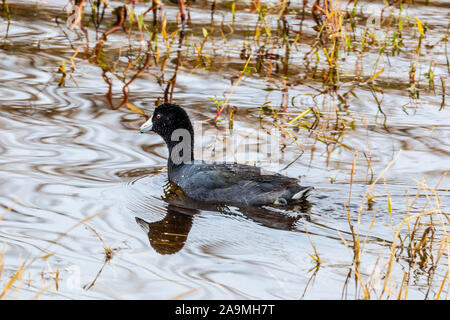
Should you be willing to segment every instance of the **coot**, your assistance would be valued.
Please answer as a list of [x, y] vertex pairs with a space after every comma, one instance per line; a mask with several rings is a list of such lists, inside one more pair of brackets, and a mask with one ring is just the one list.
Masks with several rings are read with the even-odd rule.
[[263, 205], [281, 205], [294, 204], [304, 200], [314, 188], [309, 186], [301, 186], [298, 179], [287, 177], [280, 174], [269, 172], [258, 167], [233, 163], [210, 163], [202, 161], [194, 161], [194, 131], [190, 120], [184, 109], [174, 104], [164, 103], [156, 108], [151, 118], [141, 126], [140, 133], [152, 131], [160, 135], [164, 140], [169, 150], [168, 165], [168, 178], [182, 189], [185, 194], [193, 199], [206, 202], [254, 206]]

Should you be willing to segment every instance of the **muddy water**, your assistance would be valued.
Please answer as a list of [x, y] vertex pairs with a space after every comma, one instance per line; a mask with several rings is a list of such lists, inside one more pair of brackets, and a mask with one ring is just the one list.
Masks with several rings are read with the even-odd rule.
[[[145, 118], [127, 109], [111, 110], [105, 95], [108, 89], [99, 68], [82, 59], [77, 60], [74, 82], [68, 79], [65, 87], [58, 87], [58, 66], [74, 54], [66, 39], [47, 16], [59, 11], [66, 2], [38, 3], [10, 2], [17, 15], [12, 20], [0, 51], [0, 203], [1, 207], [0, 238], [5, 250], [4, 269], [0, 281], [2, 285], [16, 272], [21, 264], [52, 253], [48, 258], [36, 260], [26, 268], [20, 288], [9, 293], [9, 298], [31, 298], [38, 294], [43, 298], [71, 299], [86, 298], [141, 298], [150, 299], [187, 298], [248, 299], [349, 298], [362, 297], [354, 282], [345, 286], [354, 255], [341, 239], [351, 243], [346, 207], [351, 189], [350, 217], [356, 222], [361, 198], [372, 180], [403, 150], [400, 156], [385, 175], [387, 182], [377, 184], [374, 191], [376, 201], [361, 217], [360, 234], [366, 240], [360, 273], [370, 277], [378, 260], [387, 261], [395, 226], [403, 219], [409, 194], [415, 195], [419, 187], [416, 181], [424, 178], [433, 187], [450, 168], [450, 109], [442, 104], [442, 93], [423, 92], [414, 107], [399, 81], [407, 82], [409, 63], [404, 56], [390, 57], [391, 70], [384, 75], [383, 117], [368, 87], [357, 89], [343, 117], [355, 122], [354, 129], [345, 129], [343, 142], [350, 150], [342, 147], [328, 154], [324, 145], [315, 141], [307, 130], [297, 132], [304, 152], [286, 136], [279, 160], [279, 172], [302, 179], [303, 184], [315, 186], [316, 191], [303, 206], [294, 209], [246, 208], [207, 206], [192, 203], [169, 190], [166, 165], [167, 151], [161, 139], [154, 135], [140, 135], [137, 130]], [[230, 36], [228, 44], [214, 53], [222, 68], [213, 70], [180, 68], [174, 93], [174, 102], [184, 105], [193, 120], [200, 121], [215, 115], [215, 106], [208, 97], [227, 95], [232, 86], [231, 80], [244, 63]], [[202, 123], [206, 136], [204, 148], [211, 148], [211, 142], [246, 134], [259, 128], [258, 108], [269, 100], [277, 109], [284, 96], [261, 76], [245, 78], [233, 94], [232, 102], [237, 108], [232, 132], [228, 131], [226, 123], [219, 123], [217, 127]], [[434, 298], [449, 265], [445, 254], [430, 281], [430, 270], [414, 267], [408, 293], [409, 298]], [[131, 86], [129, 101], [150, 114], [163, 91], [152, 75], [157, 73], [158, 67], [153, 67]], [[418, 14], [430, 27], [431, 41], [441, 40], [448, 18], [449, 6], [442, 2], [426, 7], [412, 8], [411, 15]], [[317, 93], [306, 85], [290, 90], [290, 96], [301, 100], [301, 105], [292, 106], [286, 111], [297, 115], [312, 103], [311, 95]], [[435, 74], [447, 76], [444, 53], [438, 48], [424, 59], [424, 65], [437, 58]], [[194, 24], [210, 23], [210, 12], [198, 4], [190, 12]], [[442, 210], [448, 213], [450, 180], [444, 177], [439, 187]], [[394, 266], [394, 285], [400, 283], [410, 264], [400, 258]], [[355, 146], [359, 149], [353, 185], [350, 189], [350, 176]], [[423, 192], [410, 213], [420, 213], [427, 200]], [[291, 59], [292, 70], [301, 69], [302, 50]], [[121, 86], [113, 86], [113, 102], [121, 102]], [[236, 25], [235, 35], [238, 40], [248, 25]], [[166, 4], [167, 17], [175, 15], [176, 7]], [[322, 261], [318, 267], [312, 257], [315, 247]], [[112, 250], [112, 258], [106, 262], [104, 246]], [[2, 33], [6, 32], [6, 15], [1, 15]], [[175, 70], [172, 60], [166, 68], [169, 75]], [[73, 41], [81, 45], [84, 40], [72, 34]], [[219, 8], [219, 14], [229, 19], [229, 13]], [[388, 208], [388, 198], [392, 200], [392, 215]], [[246, 155], [237, 153], [236, 158], [245, 159]], [[377, 223], [370, 226], [375, 214]], [[367, 61], [377, 59], [368, 54]], [[55, 286], [55, 272], [59, 278]]]

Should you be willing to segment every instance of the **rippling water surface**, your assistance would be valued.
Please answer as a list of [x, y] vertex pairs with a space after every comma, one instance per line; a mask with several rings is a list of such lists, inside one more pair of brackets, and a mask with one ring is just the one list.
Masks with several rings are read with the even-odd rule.
[[[147, 299], [192, 298], [246, 299], [351, 298], [358, 296], [353, 284], [344, 285], [353, 262], [352, 249], [345, 246], [343, 239], [352, 242], [347, 218], [353, 151], [342, 148], [328, 156], [324, 146], [315, 143], [306, 130], [299, 133], [305, 152], [288, 139], [280, 155], [280, 172], [293, 177], [301, 177], [303, 184], [316, 186], [316, 192], [300, 207], [290, 210], [267, 208], [248, 208], [205, 206], [190, 202], [175, 192], [168, 182], [166, 164], [167, 151], [162, 139], [155, 135], [137, 133], [145, 117], [125, 108], [111, 110], [105, 95], [108, 89], [98, 68], [80, 58], [74, 76], [76, 83], [69, 79], [65, 87], [58, 87], [59, 75], [56, 71], [61, 62], [74, 53], [62, 42], [67, 41], [44, 14], [59, 11], [66, 1], [42, 2], [39, 7], [34, 1], [9, 1], [18, 16], [12, 20], [0, 54], [0, 207], [0, 240], [4, 243], [5, 261], [1, 284], [14, 274], [22, 263], [52, 253], [49, 257], [35, 261], [24, 271], [22, 288], [10, 293], [10, 298], [30, 298], [39, 295], [45, 298], [143, 298]], [[442, 95], [429, 93], [422, 96], [419, 108], [401, 108], [409, 102], [409, 97], [393, 85], [385, 89], [383, 107], [387, 118], [386, 127], [369, 90], [358, 88], [346, 117], [357, 120], [354, 129], [345, 132], [345, 144], [360, 150], [352, 188], [352, 204], [348, 210], [355, 222], [362, 196], [368, 187], [371, 173], [376, 177], [402, 149], [403, 153], [386, 174], [385, 184], [380, 180], [374, 191], [376, 203], [362, 215], [360, 231], [365, 243], [362, 274], [370, 275], [377, 259], [386, 260], [394, 232], [392, 227], [403, 219], [409, 194], [415, 195], [419, 187], [416, 181], [425, 178], [428, 185], [434, 186], [450, 168], [450, 115], [448, 106], [441, 108]], [[173, 101], [184, 106], [195, 121], [215, 116], [215, 108], [208, 97], [227, 95], [231, 87], [232, 74], [225, 71], [188, 70], [182, 67], [178, 75]], [[258, 128], [258, 107], [268, 100], [279, 103], [283, 97], [280, 91], [267, 91], [267, 83], [255, 77], [242, 82], [233, 95], [232, 102], [238, 107], [232, 135], [244, 134]], [[145, 74], [131, 86], [130, 101], [150, 114], [163, 90], [151, 76]], [[448, 255], [444, 254], [442, 268], [436, 270], [435, 282], [429, 294], [426, 270], [417, 269], [411, 281], [408, 298], [434, 297], [446, 272]], [[442, 2], [443, 10], [438, 6], [423, 7], [423, 17], [437, 35], [447, 25], [449, 7]], [[205, 137], [205, 141], [230, 137], [225, 124], [213, 125], [203, 124], [213, 136]], [[448, 212], [450, 181], [445, 177], [438, 186], [442, 210]], [[197, 6], [192, 11], [192, 21], [209, 23], [209, 11]], [[232, 50], [223, 57], [225, 70], [228, 64], [244, 64]], [[402, 281], [403, 271], [410, 267], [407, 261], [398, 261], [395, 279]], [[406, 78], [409, 64], [394, 56], [390, 64], [396, 64]], [[315, 92], [305, 87], [290, 95], [309, 97]], [[427, 200], [422, 193], [412, 213], [418, 213]], [[435, 73], [447, 74], [445, 63], [439, 58]], [[113, 87], [112, 101], [121, 100], [121, 87]], [[22, 13], [26, 5], [35, 6], [34, 15]], [[175, 14], [177, 8], [167, 3], [167, 15]], [[112, 250], [112, 259], [106, 260], [104, 246]], [[318, 267], [313, 257], [316, 249], [322, 261]], [[1, 32], [5, 34], [6, 18], [3, 14]], [[385, 75], [395, 84], [398, 74]], [[388, 198], [392, 200], [392, 215], [388, 211]], [[54, 284], [55, 272], [59, 273], [58, 287]], [[370, 169], [364, 155], [371, 155]], [[435, 57], [443, 57], [443, 52], [434, 52]], [[375, 214], [377, 223], [370, 225]], [[174, 66], [168, 61], [168, 72]], [[432, 14], [433, 21], [425, 19]]]

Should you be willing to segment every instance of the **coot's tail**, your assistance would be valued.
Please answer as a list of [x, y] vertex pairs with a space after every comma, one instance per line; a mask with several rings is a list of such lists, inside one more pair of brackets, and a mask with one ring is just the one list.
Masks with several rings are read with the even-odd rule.
[[273, 202], [274, 205], [281, 206], [285, 206], [289, 204], [296, 204], [306, 200], [308, 196], [312, 191], [315, 188], [311, 186], [305, 187], [297, 185], [296, 184], [295, 190], [290, 190], [291, 193], [278, 198]]
[[305, 200], [312, 191], [315, 188], [311, 186], [307, 186], [309, 187], [302, 187], [301, 190], [296, 193], [292, 196], [291, 200], [297, 201], [298, 200]]

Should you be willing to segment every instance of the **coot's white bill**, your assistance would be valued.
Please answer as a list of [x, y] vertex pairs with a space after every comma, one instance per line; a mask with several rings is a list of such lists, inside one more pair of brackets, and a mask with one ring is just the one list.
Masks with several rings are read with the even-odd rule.
[[140, 133], [144, 133], [148, 132], [152, 130], [153, 124], [151, 117], [150, 119], [143, 124], [140, 128]]

